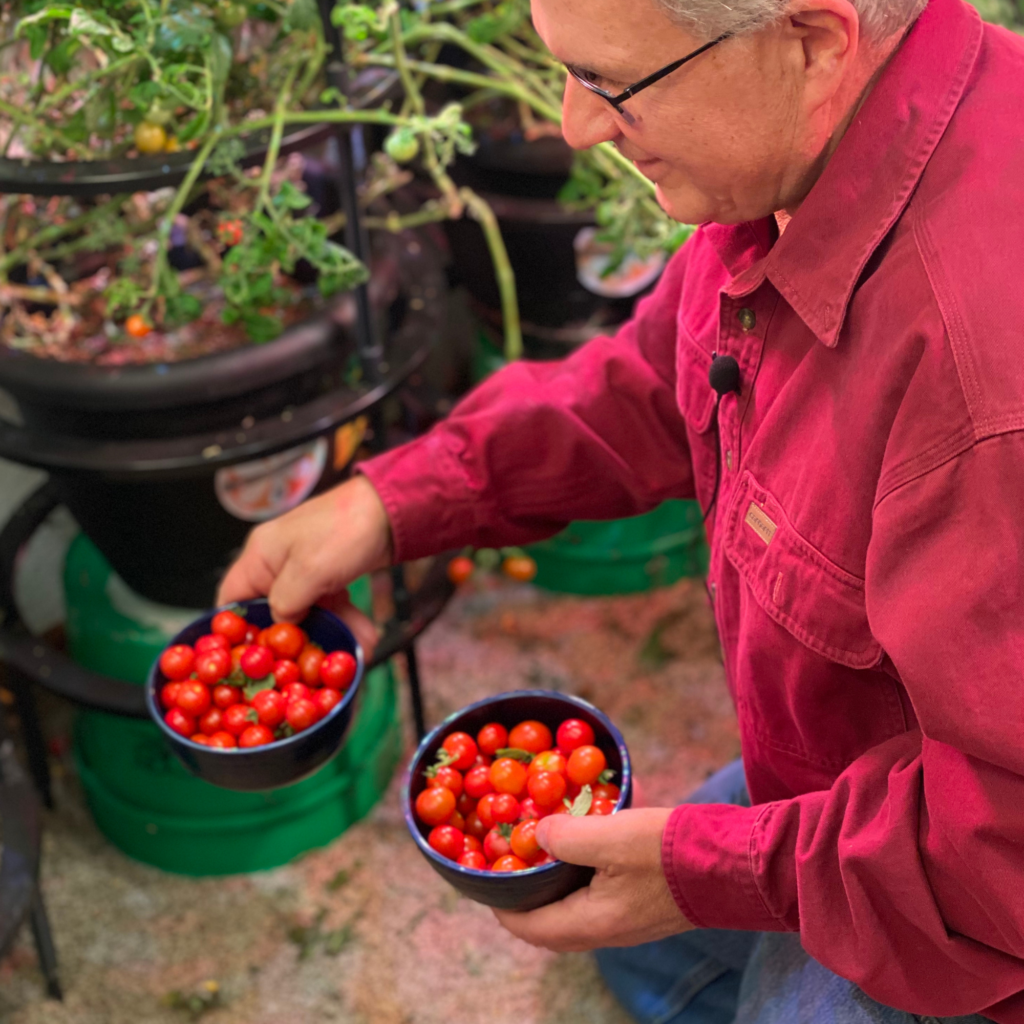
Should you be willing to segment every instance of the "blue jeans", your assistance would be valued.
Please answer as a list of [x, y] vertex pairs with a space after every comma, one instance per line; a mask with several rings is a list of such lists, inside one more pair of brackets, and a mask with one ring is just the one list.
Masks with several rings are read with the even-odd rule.
[[[992, 1024], [980, 1015], [941, 1018], [923, 1017], [883, 1006], [864, 994], [857, 986], [828, 970], [803, 951], [798, 935], [702, 929], [636, 947], [599, 950], [596, 955], [600, 971], [615, 996], [640, 1024]], [[749, 805], [741, 761], [736, 761], [710, 778], [688, 802]]]

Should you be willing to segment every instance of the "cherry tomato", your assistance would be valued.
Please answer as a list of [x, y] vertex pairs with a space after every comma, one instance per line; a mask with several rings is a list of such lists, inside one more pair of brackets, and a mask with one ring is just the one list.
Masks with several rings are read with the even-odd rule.
[[222, 749], [231, 749], [237, 746], [236, 738], [230, 733], [225, 731], [219, 731], [209, 737], [209, 746], [213, 748]]
[[257, 643], [259, 634], [260, 632], [259, 627], [249, 624], [246, 631], [245, 638], [243, 642], [246, 646]]
[[187, 645], [173, 645], [165, 650], [161, 655], [159, 662], [160, 671], [170, 680], [177, 681], [187, 679], [192, 671], [195, 658], [193, 649]]
[[444, 787], [429, 787], [421, 792], [415, 800], [415, 812], [420, 821], [429, 826], [435, 826], [447, 823], [455, 809], [456, 799], [453, 793]]
[[287, 703], [297, 700], [312, 700], [313, 692], [305, 684], [296, 682], [286, 685], [281, 691]]
[[614, 812], [615, 806], [613, 802], [609, 800], [601, 798], [602, 799], [594, 799], [588, 812], [588, 815], [599, 816], [611, 815]]
[[530, 797], [541, 807], [550, 808], [561, 802], [565, 795], [567, 787], [566, 779], [562, 775], [551, 772], [542, 772], [529, 776], [527, 785]]
[[246, 4], [232, 0], [218, 0], [214, 5], [214, 17], [218, 26], [225, 31], [229, 31], [239, 27], [248, 18], [249, 10]]
[[472, 766], [477, 756], [477, 744], [466, 732], [456, 732], [448, 736], [442, 744], [443, 749], [455, 758], [451, 766], [460, 771], [466, 771]]
[[456, 810], [451, 817], [448, 824], [462, 831], [465, 831], [465, 818]]
[[300, 654], [298, 660], [299, 669], [302, 682], [311, 687], [320, 685], [320, 669], [325, 657], [323, 650], [318, 645], [307, 644]]
[[279, 659], [296, 660], [309, 640], [304, 631], [298, 626], [292, 623], [280, 622], [268, 627], [265, 633], [265, 642]]
[[484, 767], [489, 768], [493, 762], [493, 758], [478, 754], [471, 767], [471, 768]]
[[260, 724], [251, 725], [244, 730], [238, 738], [238, 746], [241, 748], [251, 748], [269, 744], [273, 742], [274, 738], [272, 731], [267, 727]]
[[466, 851], [459, 857], [457, 862], [461, 866], [477, 870], [487, 870], [488, 866], [487, 860], [483, 853], [479, 851]]
[[144, 317], [138, 314], [132, 314], [125, 320], [125, 329], [129, 336], [133, 338], [140, 339], [145, 337], [151, 332], [152, 327]]
[[266, 627], [266, 628], [259, 630], [255, 642], [256, 645], [266, 647], [270, 647], [267, 641], [267, 637], [270, 627]]
[[541, 850], [536, 837], [537, 821], [532, 819], [521, 822], [514, 827], [510, 839], [511, 852], [525, 861], [531, 861], [538, 856]]
[[476, 800], [493, 791], [489, 776], [489, 768], [485, 766], [477, 766], [469, 770], [464, 779], [465, 792]]
[[184, 737], [188, 738], [195, 734], [196, 730], [196, 725], [194, 717], [187, 714], [180, 708], [174, 707], [169, 710], [164, 717], [165, 722], [171, 730]]
[[441, 825], [433, 828], [428, 837], [428, 843], [434, 850], [450, 860], [457, 860], [464, 851], [464, 835], [462, 831], [450, 825]]
[[581, 746], [594, 744], [595, 736], [592, 727], [587, 723], [577, 719], [567, 719], [559, 726], [556, 735], [557, 748], [568, 758], [572, 751]]
[[230, 653], [230, 646], [226, 637], [218, 634], [207, 634], [197, 639], [193, 646], [196, 656], [207, 653], [213, 650], [223, 650]]
[[209, 745], [209, 737], [201, 732], [189, 737], [192, 742], [202, 745]]
[[491, 870], [497, 873], [513, 872], [527, 869], [530, 866], [520, 858], [512, 854], [508, 854], [495, 861], [492, 865]]
[[135, 127], [134, 138], [135, 144], [140, 153], [147, 154], [155, 154], [164, 150], [167, 139], [166, 131], [160, 125], [146, 121], [142, 121]]
[[212, 693], [212, 700], [214, 705], [221, 710], [225, 710], [235, 704], [241, 703], [242, 699], [242, 693], [240, 688], [233, 686], [222, 684], [214, 687]]
[[457, 798], [463, 793], [464, 781], [462, 775], [457, 771], [450, 767], [440, 767], [433, 776], [428, 778], [427, 783], [428, 786], [443, 786], [451, 790]]
[[406, 163], [414, 159], [419, 151], [419, 140], [413, 129], [408, 126], [399, 126], [392, 130], [385, 140], [384, 145], [385, 153], [398, 163]]
[[297, 663], [291, 660], [282, 659], [275, 663], [273, 669], [276, 685], [282, 688], [292, 683], [299, 682], [301, 678], [301, 674]]
[[473, 810], [466, 818], [466, 833], [480, 841], [484, 838], [488, 830], [480, 818], [477, 812]]
[[521, 582], [529, 582], [536, 576], [537, 570], [536, 562], [530, 556], [515, 556], [504, 559], [502, 566], [504, 573], [512, 579]]
[[518, 820], [520, 812], [519, 801], [509, 793], [498, 793], [490, 806], [495, 823], [502, 824], [512, 824]]
[[217, 236], [219, 241], [224, 245], [230, 247], [236, 246], [241, 243], [244, 237], [244, 225], [240, 219], [235, 218], [222, 221], [217, 225]]
[[192, 717], [198, 717], [206, 713], [211, 705], [210, 692], [206, 685], [196, 680], [186, 680], [181, 683], [177, 699], [177, 706], [188, 715]]
[[258, 714], [254, 709], [244, 704], [236, 704], [226, 709], [223, 715], [222, 724], [224, 731], [238, 738], [249, 726], [258, 724]]
[[601, 783], [593, 787], [592, 792], [594, 800], [603, 799], [611, 801], [613, 804], [617, 802], [620, 796], [621, 792], [619, 787], [612, 783]]
[[568, 759], [567, 772], [569, 780], [581, 786], [595, 783], [606, 767], [606, 757], [598, 747], [590, 745], [584, 745], [573, 750]]
[[271, 689], [258, 692], [252, 698], [251, 705], [258, 715], [259, 723], [273, 730], [284, 720], [286, 701], [280, 692]]
[[546, 852], [542, 851], [535, 860], [530, 863], [530, 867], [539, 867], [548, 864], [554, 863], [556, 859]]
[[496, 791], [504, 793], [509, 793], [518, 798], [525, 791], [527, 778], [527, 768], [520, 762], [511, 758], [500, 758], [493, 763], [489, 770], [489, 778]]
[[227, 650], [218, 648], [203, 652], [196, 657], [194, 667], [195, 675], [200, 682], [209, 685], [215, 685], [225, 678], [231, 670], [231, 657]]
[[320, 715], [318, 707], [312, 700], [306, 699], [288, 701], [286, 709], [286, 720], [295, 732], [301, 732], [315, 724], [319, 719]]
[[550, 809], [542, 807], [530, 796], [520, 802], [520, 813], [519, 820], [535, 819], [538, 820], [550, 813]]
[[320, 667], [320, 678], [323, 684], [333, 689], [344, 690], [351, 684], [355, 677], [357, 669], [356, 659], [346, 651], [336, 651], [326, 655]]
[[224, 636], [231, 647], [244, 643], [248, 625], [246, 620], [234, 612], [226, 610], [218, 613], [213, 617], [211, 624], [211, 631], [215, 634]]
[[551, 772], [564, 776], [567, 768], [566, 757], [556, 750], [549, 750], [536, 755], [528, 766], [528, 774], [532, 776], [544, 772]]
[[511, 730], [508, 741], [510, 747], [527, 751], [533, 754], [539, 754], [550, 749], [553, 744], [553, 738], [550, 729], [542, 723], [531, 720], [520, 723]]
[[511, 847], [509, 841], [496, 826], [487, 833], [483, 841], [483, 852], [488, 861], [493, 863], [500, 858], [511, 853]]
[[480, 753], [492, 757], [498, 750], [508, 746], [508, 733], [504, 726], [497, 723], [489, 723], [480, 730], [477, 736], [477, 742]]
[[230, 652], [231, 656], [233, 669], [237, 669], [240, 670], [241, 657], [250, 645], [246, 644], [242, 644], [231, 648]]
[[178, 693], [180, 689], [180, 682], [171, 682], [164, 685], [160, 691], [160, 699], [163, 706], [167, 709], [176, 706]]
[[258, 645], [251, 645], [242, 653], [240, 661], [240, 668], [247, 677], [254, 680], [262, 680], [272, 673], [274, 665], [274, 656], [269, 647]]
[[468, 795], [465, 791], [457, 800], [457, 810], [465, 817], [467, 817], [476, 810], [477, 800]]
[[212, 707], [199, 719], [198, 726], [200, 731], [208, 736], [211, 736], [220, 731], [222, 727], [223, 713], [218, 707]]
[[317, 707], [320, 717], [326, 717], [336, 706], [342, 702], [343, 698], [339, 692], [326, 687], [315, 690], [311, 699]]
[[479, 838], [469, 834], [466, 834], [464, 838], [464, 852], [482, 852], [482, 844]]
[[476, 814], [487, 832], [497, 824], [494, 814], [493, 808], [494, 802], [498, 794], [492, 793], [486, 795], [479, 800], [476, 809]]
[[475, 568], [475, 564], [471, 558], [464, 556], [456, 556], [448, 563], [447, 574], [450, 581], [457, 586], [462, 584], [468, 580], [473, 573]]

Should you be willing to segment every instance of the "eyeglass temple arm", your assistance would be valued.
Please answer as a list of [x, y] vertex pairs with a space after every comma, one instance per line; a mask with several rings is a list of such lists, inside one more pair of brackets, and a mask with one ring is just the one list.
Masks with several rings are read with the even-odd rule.
[[619, 105], [639, 91], [660, 80], [688, 62], [694, 59], [729, 37], [732, 33], [725, 33], [714, 39], [677, 61], [664, 67], [643, 79], [633, 84], [617, 96], [609, 97], [613, 104]]

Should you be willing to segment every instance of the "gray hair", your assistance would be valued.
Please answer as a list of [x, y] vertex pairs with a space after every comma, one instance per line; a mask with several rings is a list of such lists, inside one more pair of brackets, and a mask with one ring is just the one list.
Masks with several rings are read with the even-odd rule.
[[[675, 20], [700, 35], [712, 38], [726, 33], [735, 35], [752, 33], [781, 19], [789, 5], [789, 0], [655, 0]], [[862, 34], [870, 40], [883, 40], [912, 23], [925, 7], [927, 0], [852, 0], [859, 14]]]

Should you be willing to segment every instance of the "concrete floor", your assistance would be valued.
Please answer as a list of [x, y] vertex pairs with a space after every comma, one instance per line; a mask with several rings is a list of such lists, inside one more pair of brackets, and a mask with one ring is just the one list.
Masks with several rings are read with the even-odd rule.
[[[0, 1021], [4, 1024], [156, 1024], [202, 1018], [213, 1024], [271, 1024], [334, 1021], [359, 1024], [626, 1024], [627, 1019], [603, 986], [588, 955], [550, 955], [507, 937], [487, 909], [460, 898], [430, 869], [406, 834], [398, 804], [397, 779], [372, 815], [329, 846], [280, 869], [251, 876], [198, 880], [169, 875], [129, 860], [108, 844], [92, 825], [66, 755], [57, 765], [57, 810], [47, 817], [43, 881], [57, 943], [67, 1000], [62, 1004], [45, 1000], [28, 933], [0, 967]], [[485, 694], [523, 686], [552, 687], [579, 694], [606, 710], [625, 732], [647, 803], [676, 801], [738, 753], [738, 739], [702, 585], [692, 580], [653, 594], [603, 599], [556, 598], [525, 586], [487, 581], [467, 587], [423, 639], [421, 651], [430, 722]], [[70, 711], [53, 702], [46, 728], [59, 744], [67, 732]]]

